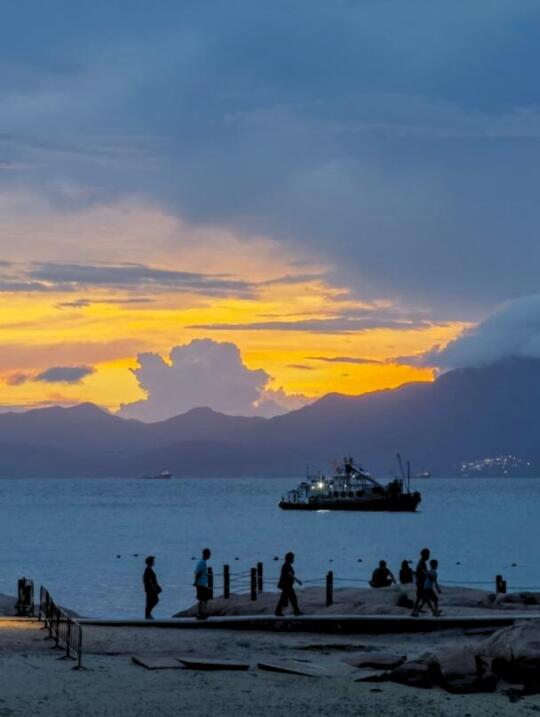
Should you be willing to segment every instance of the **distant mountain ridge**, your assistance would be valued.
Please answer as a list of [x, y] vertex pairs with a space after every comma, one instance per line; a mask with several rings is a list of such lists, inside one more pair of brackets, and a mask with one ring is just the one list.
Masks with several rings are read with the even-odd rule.
[[0, 415], [0, 477], [136, 477], [166, 468], [178, 476], [302, 476], [306, 467], [326, 469], [333, 460], [352, 453], [366, 468], [385, 476], [395, 468], [395, 454], [399, 451], [411, 461], [414, 469], [428, 469], [436, 474], [455, 474], [460, 463], [509, 453], [532, 462], [531, 471], [540, 465], [540, 444], [537, 414], [540, 403], [540, 360], [514, 359], [484, 367], [460, 369], [443, 374], [433, 383], [410, 383], [398, 388], [355, 396], [330, 394], [296, 411], [270, 419], [227, 416], [202, 407], [164, 421], [148, 424], [115, 416], [89, 403], [68, 408], [56, 407]]

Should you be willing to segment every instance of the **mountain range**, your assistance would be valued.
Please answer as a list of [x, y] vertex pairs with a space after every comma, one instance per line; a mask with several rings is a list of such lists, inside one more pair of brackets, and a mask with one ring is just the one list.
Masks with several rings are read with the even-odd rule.
[[133, 477], [156, 473], [166, 468], [179, 477], [231, 477], [235, 476], [304, 477], [306, 468], [327, 470], [333, 461], [351, 453], [365, 468], [384, 477], [396, 470], [395, 453], [400, 452], [416, 470], [427, 469], [436, 475], [459, 474], [461, 464], [511, 454], [530, 464], [527, 470], [534, 473], [540, 465], [540, 445], [537, 414], [540, 406], [540, 359], [513, 359], [483, 367], [458, 369], [441, 375], [433, 382], [409, 383], [395, 389], [354, 396], [330, 394], [301, 409], [271, 419], [235, 417], [217, 413], [208, 408], [198, 408], [165, 421], [150, 424], [114, 416], [92, 404], [35, 409], [22, 413], [0, 413], [0, 477]]

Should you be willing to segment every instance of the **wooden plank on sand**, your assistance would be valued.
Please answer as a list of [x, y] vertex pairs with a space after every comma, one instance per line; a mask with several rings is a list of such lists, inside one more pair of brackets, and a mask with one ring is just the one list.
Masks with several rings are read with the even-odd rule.
[[132, 661], [136, 664], [144, 667], [149, 670], [170, 669], [184, 669], [182, 665], [173, 657], [168, 657], [149, 655], [137, 655], [132, 657]]
[[326, 673], [319, 667], [312, 664], [308, 664], [298, 661], [291, 660], [289, 661], [281, 661], [272, 663], [262, 662], [257, 663], [257, 667], [262, 670], [279, 673], [299, 675], [302, 676], [317, 677], [322, 676]]
[[241, 663], [229, 661], [223, 661], [208, 659], [203, 659], [188, 657], [176, 658], [183, 664], [185, 668], [195, 670], [204, 670], [208, 671], [223, 670], [229, 670], [244, 671], [249, 669], [250, 665], [245, 663]]

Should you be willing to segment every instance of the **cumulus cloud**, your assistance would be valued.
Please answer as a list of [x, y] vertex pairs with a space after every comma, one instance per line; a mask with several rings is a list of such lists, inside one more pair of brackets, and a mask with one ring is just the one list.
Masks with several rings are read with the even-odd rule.
[[401, 357], [402, 362], [436, 367], [443, 370], [467, 366], [484, 365], [508, 358], [540, 358], [540, 293], [503, 303], [484, 320], [474, 327], [466, 330], [457, 338], [444, 347], [438, 347], [418, 357]]
[[56, 366], [37, 373], [31, 372], [17, 372], [8, 376], [6, 381], [8, 385], [17, 386], [29, 382], [59, 383], [76, 384], [80, 383], [83, 379], [95, 372], [94, 366]]
[[251, 370], [244, 364], [238, 347], [232, 343], [222, 343], [207, 339], [197, 339], [188, 344], [173, 347], [167, 360], [155, 353], [145, 353], [138, 356], [138, 366], [133, 372], [140, 386], [148, 394], [145, 399], [122, 406], [119, 412], [121, 416], [148, 421], [162, 420], [180, 414], [197, 407], [209, 407], [216, 411], [234, 415], [255, 415], [270, 416], [286, 412], [309, 401], [305, 397], [288, 395], [281, 389], [276, 391], [267, 388], [272, 376], [262, 369]]

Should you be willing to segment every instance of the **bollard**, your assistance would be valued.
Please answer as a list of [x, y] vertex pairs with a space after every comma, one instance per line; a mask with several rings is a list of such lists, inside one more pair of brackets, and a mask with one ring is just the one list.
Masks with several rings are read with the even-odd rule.
[[495, 580], [496, 582], [496, 593], [499, 594], [505, 594], [507, 591], [507, 584], [506, 582], [501, 575], [497, 575]]
[[223, 599], [230, 599], [230, 568], [227, 564], [223, 566]]
[[209, 595], [209, 599], [213, 599], [214, 595], [213, 592], [214, 584], [214, 580], [213, 571], [212, 567], [208, 567], [208, 583]]
[[250, 573], [251, 600], [253, 601], [257, 600], [257, 568], [251, 568]]
[[263, 587], [264, 583], [263, 578], [263, 563], [258, 561], [257, 566], [257, 589], [259, 593], [263, 593]]
[[326, 607], [333, 605], [333, 571], [328, 571], [326, 578]]

